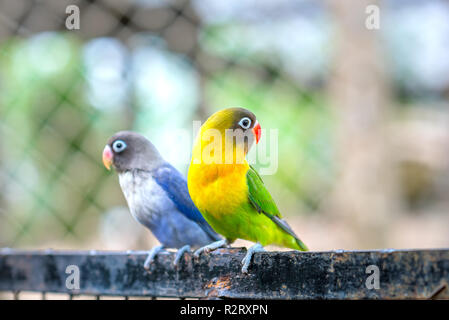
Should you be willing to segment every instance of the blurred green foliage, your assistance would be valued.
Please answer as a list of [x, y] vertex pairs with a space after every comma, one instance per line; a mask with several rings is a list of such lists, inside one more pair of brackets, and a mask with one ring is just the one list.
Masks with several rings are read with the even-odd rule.
[[[185, 122], [186, 114], [156, 106], [155, 102], [133, 97], [133, 81], [131, 81], [129, 104], [117, 109], [98, 109], [91, 104], [87, 96], [87, 83], [85, 65], [83, 59], [83, 43], [77, 38], [65, 33], [48, 32], [26, 39], [14, 38], [1, 46], [0, 69], [2, 83], [0, 101], [1, 105], [2, 151], [2, 173], [10, 183], [4, 196], [5, 223], [0, 224], [2, 241], [9, 244], [30, 244], [36, 239], [43, 242], [69, 238], [87, 240], [88, 234], [96, 232], [99, 217], [114, 204], [124, 204], [115, 177], [107, 175], [100, 161], [100, 154], [107, 137], [115, 131], [136, 126], [142, 131], [144, 118], [148, 125], [147, 132], [159, 132], [164, 136], [166, 131]], [[279, 128], [279, 169], [276, 175], [265, 179], [284, 210], [296, 213], [316, 209], [332, 180], [332, 117], [322, 95], [301, 90], [287, 78], [274, 74], [265, 79], [246, 69], [248, 63], [242, 61], [241, 66], [215, 74], [207, 79], [204, 90], [205, 102], [210, 108], [210, 112], [229, 106], [237, 105], [249, 108], [255, 112], [265, 128]], [[194, 108], [186, 118], [194, 121]], [[166, 121], [160, 121], [164, 113]], [[292, 151], [291, 145], [298, 146]]]
[[[324, 201], [336, 185], [336, 144], [334, 140], [337, 123], [325, 90], [332, 63], [334, 23], [323, 6], [305, 1], [303, 11], [294, 14], [288, 9], [296, 3], [284, 3], [279, 13], [266, 3], [247, 11], [249, 3], [213, 1], [191, 1], [176, 9], [169, 6], [139, 7], [129, 11], [133, 17], [118, 21], [117, 15], [106, 6], [86, 6], [86, 28], [80, 32], [36, 31], [24, 37], [19, 31], [7, 30], [7, 39], [0, 44], [0, 246], [44, 246], [48, 243], [69, 242], [82, 246], [98, 239], [98, 233], [113, 208], [126, 206], [115, 175], [107, 172], [101, 162], [101, 152], [107, 139], [117, 130], [130, 129], [144, 133], [169, 161], [185, 173], [189, 162], [193, 120], [203, 120], [214, 111], [231, 106], [242, 106], [254, 111], [263, 129], [278, 129], [278, 171], [263, 178], [284, 215], [296, 215], [321, 212]], [[409, 102], [419, 96], [442, 100], [447, 93], [447, 40], [449, 7], [435, 0], [422, 7], [407, 4], [386, 12], [383, 31], [386, 45], [385, 59], [388, 63], [395, 97]], [[412, 164], [401, 171], [405, 197], [429, 200], [428, 192], [441, 167], [429, 170], [431, 165], [412, 158]], [[439, 26], [415, 24], [423, 13]], [[432, 137], [434, 125], [423, 124], [424, 130]], [[118, 214], [109, 218], [118, 226], [123, 224]], [[104, 230], [114, 229], [109, 224]], [[184, 131], [188, 137], [180, 138]]]

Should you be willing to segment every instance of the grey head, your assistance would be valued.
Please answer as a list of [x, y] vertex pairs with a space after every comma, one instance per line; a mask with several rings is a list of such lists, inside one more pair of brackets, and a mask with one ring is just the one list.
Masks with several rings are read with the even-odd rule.
[[143, 170], [150, 171], [164, 164], [165, 162], [153, 144], [142, 135], [131, 131], [120, 131], [113, 135], [108, 141], [103, 152], [103, 163], [109, 170], [112, 165], [118, 173], [134, 170]]

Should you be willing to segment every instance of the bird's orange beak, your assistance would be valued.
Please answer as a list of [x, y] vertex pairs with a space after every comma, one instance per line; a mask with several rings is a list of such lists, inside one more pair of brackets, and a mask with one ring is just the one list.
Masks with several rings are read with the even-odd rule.
[[110, 149], [109, 145], [106, 145], [103, 151], [103, 153], [102, 157], [104, 166], [108, 169], [106, 170], [111, 170], [112, 163], [113, 159], [113, 154], [111, 148]]
[[252, 130], [254, 135], [256, 139], [256, 144], [258, 143], [261, 137], [261, 127], [258, 121], [256, 119], [256, 123]]

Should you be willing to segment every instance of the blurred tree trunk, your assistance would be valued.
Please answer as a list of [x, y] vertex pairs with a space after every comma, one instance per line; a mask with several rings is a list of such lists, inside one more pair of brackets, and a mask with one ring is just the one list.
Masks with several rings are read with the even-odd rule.
[[[365, 25], [365, 21], [369, 15], [365, 12], [367, 6], [378, 3], [372, 0], [359, 0], [353, 1], [329, 0], [329, 6], [333, 15], [336, 29], [336, 54], [334, 58], [332, 74], [329, 84], [329, 91], [337, 121], [337, 160], [338, 175], [333, 196], [331, 198], [331, 212], [357, 232], [358, 239], [357, 248], [378, 247], [385, 246], [385, 236], [388, 232], [388, 225], [396, 210], [395, 179], [393, 173], [391, 154], [389, 150], [389, 138], [386, 130], [389, 117], [389, 93], [382, 59], [383, 55], [379, 47], [380, 30], [369, 30]], [[382, 9], [379, 16], [382, 18]]]

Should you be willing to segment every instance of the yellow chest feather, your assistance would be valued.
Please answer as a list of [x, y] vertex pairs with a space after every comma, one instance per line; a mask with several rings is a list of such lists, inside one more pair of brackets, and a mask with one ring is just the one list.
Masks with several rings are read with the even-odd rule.
[[242, 164], [191, 164], [189, 171], [188, 178], [189, 191], [193, 201], [201, 212], [213, 215], [218, 216], [232, 212], [243, 202], [247, 200], [248, 194], [248, 190], [246, 178], [246, 174], [250, 166], [246, 162]]

